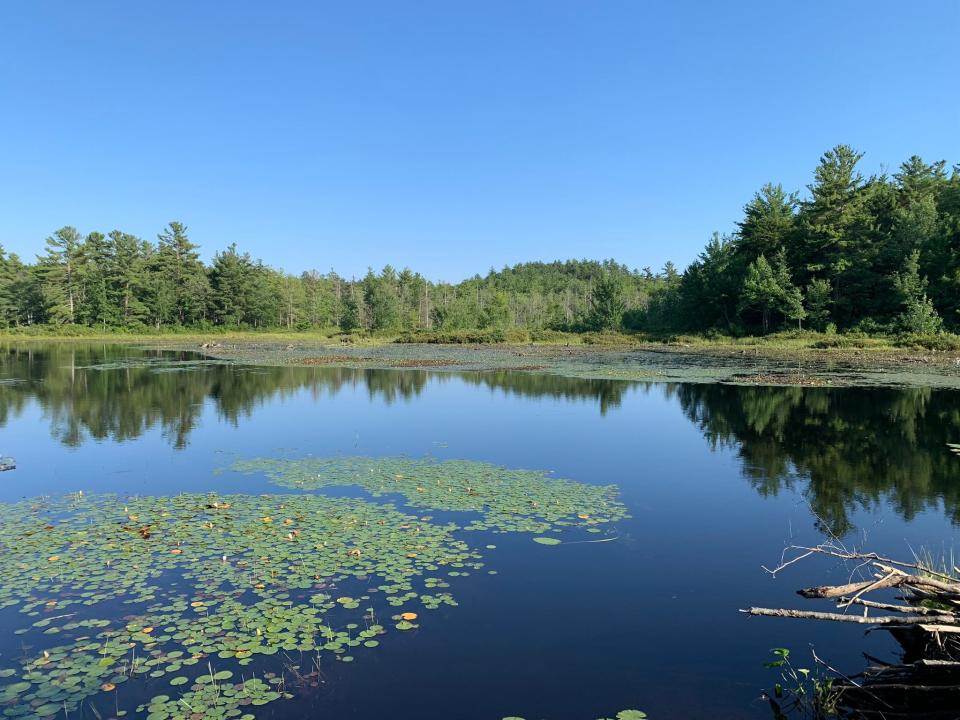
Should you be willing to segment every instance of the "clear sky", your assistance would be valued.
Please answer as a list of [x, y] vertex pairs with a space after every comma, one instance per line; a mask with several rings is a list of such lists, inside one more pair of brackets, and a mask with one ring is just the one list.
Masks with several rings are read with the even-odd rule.
[[9, 0], [0, 4], [0, 244], [31, 259], [54, 229], [69, 223], [84, 232], [117, 228], [151, 239], [170, 219], [182, 220], [207, 257], [232, 241], [269, 264], [296, 272], [310, 268], [362, 275], [368, 266], [409, 266], [433, 279], [453, 280], [525, 260], [612, 257], [633, 267], [690, 262], [714, 230], [730, 231], [744, 203], [766, 180], [803, 190], [822, 151], [844, 141], [866, 152], [864, 171], [892, 170], [911, 154], [960, 163], [960, 0], [785, 2], [418, 0], [411, 2], [260, 2]]

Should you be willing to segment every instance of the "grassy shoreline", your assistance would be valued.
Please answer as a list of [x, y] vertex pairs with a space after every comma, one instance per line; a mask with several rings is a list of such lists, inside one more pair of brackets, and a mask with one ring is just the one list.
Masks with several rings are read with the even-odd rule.
[[375, 347], [416, 344], [488, 347], [574, 347], [597, 350], [643, 350], [714, 355], [747, 353], [779, 359], [874, 358], [878, 360], [952, 363], [960, 357], [960, 336], [946, 334], [934, 336], [871, 336], [792, 331], [761, 336], [731, 336], [661, 335], [618, 333], [585, 333], [508, 331], [504, 332], [462, 331], [441, 333], [341, 334], [334, 329], [301, 331], [267, 330], [187, 330], [180, 332], [134, 333], [119, 331], [87, 331], [63, 333], [43, 329], [38, 331], [0, 331], [0, 340], [16, 342], [20, 341], [176, 345], [221, 343], [233, 345], [283, 343], [299, 345], [314, 344], [320, 347]]
[[960, 350], [953, 349], [953, 336], [926, 338], [912, 345], [909, 338], [866, 337], [812, 333], [784, 333], [758, 338], [676, 336], [668, 338], [620, 334], [548, 334], [537, 339], [512, 337], [498, 342], [484, 342], [478, 333], [464, 333], [454, 338], [457, 342], [437, 342], [451, 336], [345, 336], [328, 332], [240, 332], [194, 332], [149, 334], [93, 333], [63, 335], [10, 333], [0, 334], [0, 339], [10, 345], [58, 343], [77, 344], [103, 343], [202, 353], [208, 360], [277, 367], [318, 366], [356, 370], [418, 370], [461, 372], [519, 372], [591, 380], [623, 380], [649, 382], [713, 382], [768, 386], [865, 386], [944, 387], [960, 389]]

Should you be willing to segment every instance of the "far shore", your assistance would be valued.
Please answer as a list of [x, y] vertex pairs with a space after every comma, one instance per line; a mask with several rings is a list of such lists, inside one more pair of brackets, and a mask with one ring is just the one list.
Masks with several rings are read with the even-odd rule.
[[318, 366], [377, 369], [412, 369], [458, 371], [513, 371], [550, 374], [587, 379], [616, 379], [662, 382], [728, 382], [751, 385], [960, 387], [960, 338], [950, 335], [915, 338], [872, 337], [806, 332], [791, 332], [747, 338], [682, 336], [665, 337], [612, 333], [533, 333], [476, 331], [444, 334], [390, 335], [339, 334], [332, 331], [246, 331], [192, 331], [164, 333], [0, 333], [0, 342], [16, 345], [51, 343], [108, 343], [197, 352], [211, 359], [269, 366]]

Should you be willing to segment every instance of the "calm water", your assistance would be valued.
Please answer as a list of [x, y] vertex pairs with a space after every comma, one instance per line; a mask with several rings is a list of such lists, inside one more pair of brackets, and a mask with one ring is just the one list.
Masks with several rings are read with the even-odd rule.
[[[763, 666], [771, 647], [785, 646], [807, 659], [810, 644], [835, 666], [854, 673], [864, 666], [861, 651], [892, 658], [893, 644], [879, 633], [864, 639], [862, 629], [742, 617], [736, 609], [750, 605], [803, 607], [795, 588], [846, 577], [846, 570], [827, 564], [802, 565], [773, 580], [760, 567], [776, 563], [786, 542], [816, 543], [826, 530], [877, 551], [905, 556], [911, 548], [951, 549], [960, 517], [960, 461], [944, 445], [960, 438], [960, 394], [942, 390], [764, 388], [701, 384], [637, 384], [525, 374], [283, 368], [163, 363], [196, 359], [121, 348], [35, 345], [3, 347], [0, 356], [0, 455], [15, 455], [19, 467], [0, 476], [0, 501], [77, 491], [167, 495], [183, 491], [278, 492], [262, 478], [221, 471], [237, 458], [353, 455], [457, 458], [554, 471], [559, 477], [618, 486], [633, 518], [620, 522], [617, 542], [562, 546], [546, 551], [522, 536], [503, 536], [491, 564], [500, 574], [463, 577], [453, 588], [461, 605], [435, 611], [428, 626], [414, 634], [392, 633], [377, 651], [330, 671], [324, 686], [290, 703], [272, 703], [262, 717], [498, 719], [508, 715], [559, 720], [589, 720], [629, 707], [642, 708], [654, 718], [764, 718], [770, 713], [758, 697], [775, 679]], [[86, 366], [140, 358], [159, 364], [92, 369]], [[18, 651], [7, 629], [0, 629], [0, 650], [6, 659]]]

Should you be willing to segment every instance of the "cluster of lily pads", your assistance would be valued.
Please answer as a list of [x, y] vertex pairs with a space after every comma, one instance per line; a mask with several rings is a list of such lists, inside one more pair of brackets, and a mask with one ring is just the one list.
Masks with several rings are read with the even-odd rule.
[[[450, 582], [485, 567], [480, 552], [456, 535], [462, 529], [545, 532], [578, 525], [589, 531], [625, 515], [612, 490], [554, 479], [529, 471], [509, 471], [478, 463], [349, 458], [330, 461], [255, 461], [238, 466], [247, 471], [263, 470], [281, 484], [309, 489], [356, 483], [375, 494], [400, 492], [409, 507], [406, 511], [387, 503], [309, 493], [266, 495], [183, 494], [171, 497], [127, 497], [77, 494], [8, 504], [0, 515], [0, 611], [24, 618], [13, 632], [20, 649], [0, 663], [0, 712], [7, 717], [51, 717], [90, 707], [96, 716], [122, 717], [135, 707], [150, 720], [253, 717], [253, 708], [293, 695], [290, 688], [328, 662], [347, 663], [379, 646], [384, 635], [418, 629], [421, 613], [456, 603]], [[480, 513], [466, 528], [419, 514], [426, 507]], [[142, 697], [159, 682], [163, 692], [148, 699]]]
[[[456, 526], [429, 523], [381, 504], [317, 495], [249, 496], [195, 495], [130, 498], [76, 495], [56, 500], [29, 501], [7, 506], [0, 520], [1, 607], [16, 607], [26, 620], [15, 632], [24, 643], [18, 666], [1, 669], [0, 677], [11, 679], [0, 691], [5, 716], [46, 716], [76, 709], [84, 699], [138, 677], [168, 678], [172, 688], [197, 686], [206, 662], [231, 662], [242, 668], [255, 658], [283, 652], [323, 654], [350, 663], [355, 652], [376, 647], [388, 629], [412, 630], [419, 612], [454, 603], [446, 576], [482, 567], [479, 554], [453, 536]], [[235, 711], [244, 696], [238, 691], [217, 696]], [[355, 596], [337, 593], [347, 584], [366, 588]], [[151, 720], [179, 715], [154, 709]]]
[[600, 526], [625, 517], [625, 506], [617, 500], [617, 489], [614, 485], [600, 486], [556, 478], [541, 470], [511, 469], [488, 463], [458, 460], [438, 461], [430, 458], [378, 457], [353, 457], [286, 459], [256, 459], [234, 463], [233, 469], [240, 472], [263, 473], [279, 486], [307, 490], [315, 490], [333, 487], [359, 487], [376, 497], [398, 493], [410, 507], [449, 511], [473, 511], [481, 515], [465, 526], [465, 530], [492, 530], [496, 532], [548, 532], [579, 525], [591, 532], [601, 532]]

